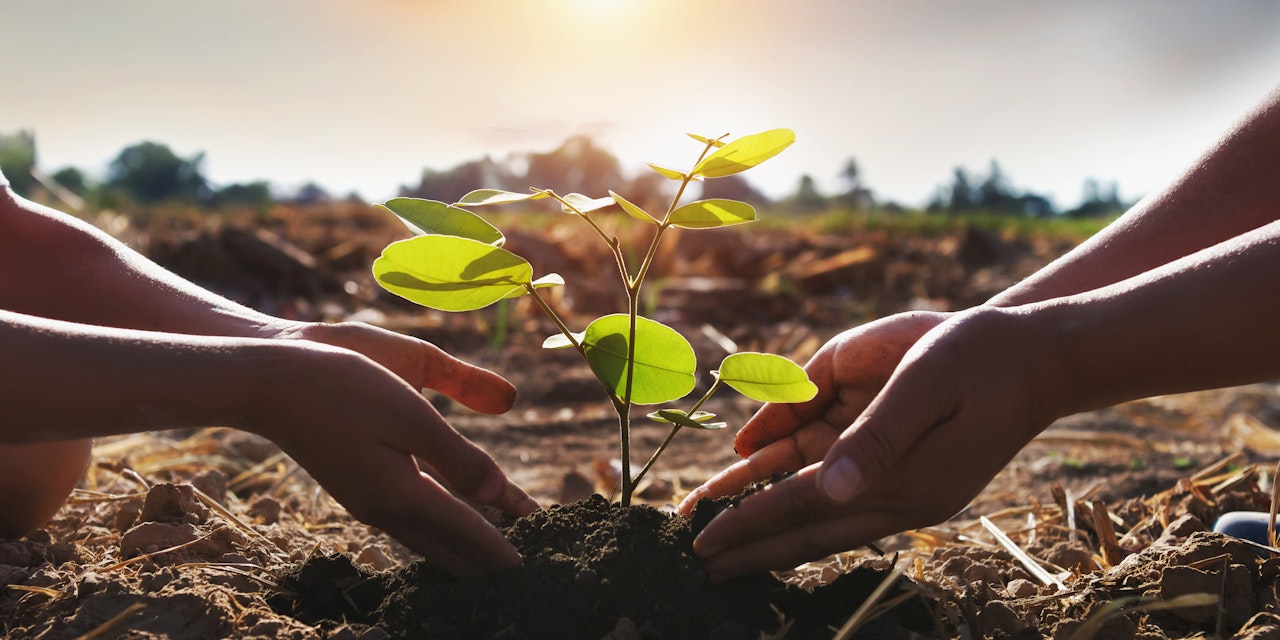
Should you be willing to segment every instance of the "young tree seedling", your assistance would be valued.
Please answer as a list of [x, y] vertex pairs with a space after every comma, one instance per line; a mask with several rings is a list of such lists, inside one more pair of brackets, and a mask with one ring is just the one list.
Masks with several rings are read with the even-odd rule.
[[[447, 311], [468, 311], [484, 308], [501, 300], [530, 295], [560, 331], [544, 340], [544, 348], [571, 348], [580, 353], [602, 385], [618, 416], [622, 470], [620, 496], [623, 506], [629, 506], [634, 489], [681, 428], [722, 429], [727, 425], [702, 408], [722, 383], [759, 402], [804, 402], [818, 391], [800, 366], [781, 356], [752, 352], [732, 353], [712, 373], [715, 383], [689, 409], [661, 408], [646, 415], [650, 420], [671, 425], [668, 436], [634, 477], [631, 472], [631, 411], [635, 405], [660, 405], [684, 398], [695, 388], [696, 358], [690, 343], [673, 328], [639, 314], [642, 287], [664, 235], [672, 227], [697, 230], [731, 226], [756, 220], [756, 210], [747, 203], [726, 199], [707, 199], [681, 204], [686, 188], [694, 181], [734, 175], [758, 165], [781, 152], [795, 140], [792, 130], [777, 129], [724, 142], [725, 136], [711, 138], [690, 134], [703, 148], [691, 170], [685, 172], [650, 164], [651, 169], [680, 184], [666, 211], [657, 217], [616, 193], [594, 198], [576, 193], [561, 196], [550, 189], [532, 188], [528, 194], [490, 189], [475, 190], [453, 204], [415, 198], [395, 198], [380, 206], [401, 218], [416, 236], [389, 244], [372, 266], [377, 280], [386, 290], [426, 307]], [[553, 199], [565, 213], [582, 219], [611, 250], [628, 302], [627, 312], [605, 315], [589, 323], [584, 331], [574, 332], [540, 293], [541, 289], [566, 284], [556, 273], [535, 279], [531, 263], [502, 247], [506, 239], [498, 229], [466, 208], [540, 200]], [[599, 225], [595, 216], [615, 206], [639, 221], [657, 227], [637, 269], [630, 270], [621, 241]]]

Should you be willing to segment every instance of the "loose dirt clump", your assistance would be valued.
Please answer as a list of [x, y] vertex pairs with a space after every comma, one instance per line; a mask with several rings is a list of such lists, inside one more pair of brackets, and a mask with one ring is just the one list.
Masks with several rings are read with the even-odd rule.
[[[765, 572], [717, 585], [711, 584], [692, 553], [693, 531], [687, 519], [643, 505], [624, 509], [597, 496], [570, 505], [555, 506], [511, 523], [505, 533], [526, 559], [521, 569], [483, 580], [459, 581], [420, 561], [393, 572], [378, 575], [359, 570], [346, 557], [334, 556], [313, 559], [278, 582], [285, 595], [275, 599], [282, 612], [309, 621], [347, 619], [381, 627], [394, 637], [469, 638], [497, 637], [591, 639], [608, 637], [665, 638], [757, 638], [786, 632], [787, 638], [826, 638], [846, 618], [848, 603], [864, 601], [883, 577], [883, 571], [859, 570], [812, 591], [788, 584]], [[926, 620], [927, 612], [916, 599], [880, 621], [882, 629], [911, 630], [910, 620]]]

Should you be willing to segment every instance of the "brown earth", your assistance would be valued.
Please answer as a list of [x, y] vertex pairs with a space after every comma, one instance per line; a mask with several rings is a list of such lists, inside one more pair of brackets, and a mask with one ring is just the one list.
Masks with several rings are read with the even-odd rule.
[[[378, 294], [366, 274], [375, 249], [398, 232], [359, 210], [281, 211], [249, 228], [234, 224], [112, 229], [190, 278], [262, 307], [308, 319], [362, 318], [422, 336], [511, 378], [522, 391], [515, 410], [504, 416], [480, 416], [435, 399], [456, 428], [491, 451], [508, 472], [549, 509], [507, 527], [526, 557], [526, 569], [480, 582], [459, 582], [443, 576], [383, 534], [353, 521], [268, 441], [223, 428], [104, 439], [81, 489], [48, 528], [19, 541], [0, 542], [0, 636], [11, 638], [383, 638], [387, 637], [634, 638], [827, 638], [867, 603], [857, 638], [1280, 638], [1280, 561], [1204, 530], [1220, 512], [1239, 508], [1266, 509], [1280, 438], [1280, 385], [1271, 384], [1150, 399], [1063, 419], [1024, 450], [966, 510], [945, 524], [880, 541], [885, 557], [861, 549], [779, 574], [755, 576], [719, 587], [708, 584], [689, 551], [690, 524], [661, 510], [734, 458], [726, 432], [681, 433], [640, 493], [649, 506], [624, 513], [597, 498], [558, 508], [612, 487], [616, 428], [588, 370], [565, 354], [536, 348], [550, 328], [523, 305], [452, 317], [405, 307]], [[692, 341], [702, 361], [718, 360], [726, 347], [780, 352], [802, 361], [836, 330], [905, 308], [963, 309], [1068, 249], [1071, 241], [1003, 236], [974, 230], [906, 239], [886, 232], [833, 237], [771, 230], [758, 236], [701, 235], [692, 259], [663, 258], [658, 307]], [[558, 271], [571, 283], [559, 303], [578, 319], [613, 310], [609, 291], [587, 276], [594, 258], [573, 233], [554, 226], [538, 234], [512, 235], [510, 248], [529, 255], [539, 272]], [[736, 426], [749, 417], [753, 403], [723, 395], [708, 407]], [[648, 452], [666, 433], [656, 426], [638, 428], [636, 449]], [[867, 596], [897, 566], [892, 589], [872, 601]], [[1027, 552], [1037, 570], [1015, 558], [1011, 548]], [[490, 344], [505, 325], [501, 349]]]

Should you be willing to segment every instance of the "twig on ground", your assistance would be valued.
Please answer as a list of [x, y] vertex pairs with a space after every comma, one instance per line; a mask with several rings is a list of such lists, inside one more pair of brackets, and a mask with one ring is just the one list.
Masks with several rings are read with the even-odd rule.
[[1042, 566], [1025, 551], [1015, 543], [996, 525], [983, 515], [979, 520], [996, 541], [1012, 554], [1034, 576], [1045, 585], [1054, 585], [1060, 590], [1065, 590], [1066, 586], [1061, 579], [1045, 570]]
[[893, 569], [837, 632], [832, 640], [848, 640], [858, 628], [874, 618], [872, 611], [876, 604], [897, 581], [903, 571], [901, 565], [896, 565]]
[[135, 602], [127, 607], [120, 613], [108, 620], [89, 632], [78, 637], [77, 640], [92, 640], [102, 636], [110, 631], [145, 607], [145, 603], [141, 602]]

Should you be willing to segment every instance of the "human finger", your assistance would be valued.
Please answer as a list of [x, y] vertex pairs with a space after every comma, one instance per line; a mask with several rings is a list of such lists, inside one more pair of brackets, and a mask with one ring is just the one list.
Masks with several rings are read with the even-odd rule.
[[516, 389], [510, 382], [496, 373], [456, 358], [430, 343], [419, 342], [422, 354], [421, 367], [421, 378], [423, 386], [438, 391], [472, 409], [483, 413], [494, 414], [504, 413], [510, 409], [516, 399]]
[[[486, 496], [496, 496], [491, 499], [487, 498], [482, 502], [469, 498], [463, 499], [473, 504], [484, 504], [498, 508], [507, 513], [517, 516], [523, 516], [533, 512], [540, 508], [537, 502], [512, 480], [504, 475], [497, 475], [487, 480], [487, 486], [476, 491], [475, 495]], [[448, 486], [448, 481], [443, 477], [425, 460], [419, 458], [418, 462], [421, 470], [443, 485]]]
[[[461, 577], [473, 577], [516, 568], [522, 563], [521, 557], [500, 532], [473, 509], [437, 485], [431, 497], [423, 496], [410, 508], [399, 511], [394, 518], [384, 518], [381, 523], [372, 523], [433, 563], [452, 574]], [[420, 482], [429, 483], [430, 479], [423, 476]]]
[[754, 572], [791, 569], [799, 565], [859, 546], [898, 532], [897, 518], [890, 514], [872, 512], [835, 517], [777, 531], [703, 558], [703, 567], [712, 581], [717, 582]]
[[821, 416], [838, 396], [839, 391], [836, 387], [832, 376], [830, 350], [819, 350], [805, 367], [806, 373], [819, 389], [814, 398], [802, 403], [767, 403], [753, 415], [735, 436], [734, 449], [741, 456], [748, 457], [769, 444], [786, 437]]
[[317, 480], [359, 520], [384, 531], [453, 575], [475, 576], [513, 568], [522, 563], [519, 555], [495, 527], [429, 476], [419, 472], [411, 457], [388, 449], [358, 452], [358, 460], [363, 462], [358, 470], [345, 468], [336, 473], [328, 467], [316, 468]]
[[386, 435], [384, 442], [393, 449], [415, 456], [429, 467], [437, 479], [458, 495], [476, 503], [491, 505], [516, 515], [524, 515], [537, 509], [537, 503], [510, 480], [488, 453], [453, 429], [425, 399], [414, 394], [413, 399], [421, 419], [409, 423], [399, 422], [395, 431]]
[[888, 474], [920, 437], [955, 414], [955, 401], [943, 390], [948, 388], [937, 379], [936, 368], [911, 367], [909, 362], [899, 369], [851, 426], [842, 433], [826, 455], [818, 475], [819, 486], [826, 495], [836, 502], [847, 503]]
[[718, 580], [755, 571], [789, 569], [801, 563], [853, 548], [899, 531], [903, 525], [903, 515], [879, 508], [854, 509], [832, 502], [816, 485], [818, 464], [814, 464], [744, 500], [736, 507], [723, 511], [711, 521], [694, 542], [694, 550], [703, 560], [704, 567], [712, 578]]
[[751, 540], [772, 535], [790, 528], [827, 518], [837, 506], [817, 488], [815, 480], [819, 463], [815, 463], [786, 478], [771, 484], [742, 500], [733, 507], [725, 510], [712, 519], [694, 541], [694, 551], [706, 558], [718, 554], [724, 550], [741, 545]]
[[754, 483], [766, 481], [780, 474], [794, 472], [811, 463], [820, 460], [839, 434], [839, 430], [823, 422], [812, 422], [788, 436], [770, 443], [752, 454], [744, 460], [734, 463], [691, 492], [680, 504], [677, 511], [690, 515], [697, 502], [703, 499], [711, 499], [738, 494]]
[[904, 356], [920, 338], [947, 318], [948, 314], [925, 312], [908, 312], [888, 317], [847, 330], [828, 341], [804, 368], [819, 390], [818, 395], [807, 403], [767, 405], [743, 427], [735, 439], [735, 448], [740, 455], [747, 456], [768, 443], [785, 436], [807, 422], [823, 417], [829, 422], [845, 428], [862, 412], [890, 378]]

